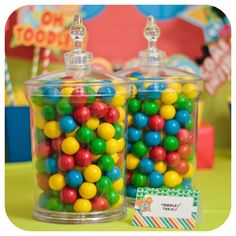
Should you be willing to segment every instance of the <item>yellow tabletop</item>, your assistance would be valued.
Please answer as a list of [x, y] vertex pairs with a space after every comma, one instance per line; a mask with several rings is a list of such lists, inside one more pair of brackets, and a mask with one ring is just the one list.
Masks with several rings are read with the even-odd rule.
[[[153, 230], [164, 230], [162, 229], [135, 227], [131, 225], [133, 212], [133, 209], [128, 209], [128, 214], [124, 219], [108, 223], [96, 224], [73, 225], [45, 223], [37, 221], [32, 218], [33, 204], [33, 176], [31, 163], [26, 163], [10, 164], [6, 164], [5, 180], [6, 182], [5, 192], [6, 196], [6, 211], [9, 218], [13, 224], [20, 228], [25, 230], [42, 231], [46, 230], [49, 231], [72, 231], [76, 230], [81, 231], [130, 231]], [[197, 187], [200, 191], [201, 197], [201, 203], [203, 211], [202, 223], [198, 223], [195, 230], [211, 230], [216, 228], [223, 224], [229, 215], [231, 204], [231, 157], [230, 150], [217, 150], [215, 160], [215, 165], [213, 169], [203, 170], [197, 170], [195, 181]]]

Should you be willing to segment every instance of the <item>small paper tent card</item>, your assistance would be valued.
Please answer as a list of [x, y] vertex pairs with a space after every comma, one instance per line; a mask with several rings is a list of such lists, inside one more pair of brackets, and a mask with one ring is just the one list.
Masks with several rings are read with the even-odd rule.
[[151, 188], [145, 187], [147, 188], [138, 188], [136, 198], [134, 213], [132, 224], [134, 226], [148, 227], [167, 228], [186, 230], [190, 230], [194, 229], [196, 222], [198, 205], [199, 203], [199, 191], [195, 190], [183, 189], [175, 189], [163, 188], [157, 189]]

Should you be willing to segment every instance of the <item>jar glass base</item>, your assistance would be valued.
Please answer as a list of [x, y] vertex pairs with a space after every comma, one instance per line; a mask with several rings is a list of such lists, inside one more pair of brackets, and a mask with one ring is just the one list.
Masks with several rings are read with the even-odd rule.
[[127, 197], [126, 198], [126, 207], [134, 208], [135, 202], [135, 198]]

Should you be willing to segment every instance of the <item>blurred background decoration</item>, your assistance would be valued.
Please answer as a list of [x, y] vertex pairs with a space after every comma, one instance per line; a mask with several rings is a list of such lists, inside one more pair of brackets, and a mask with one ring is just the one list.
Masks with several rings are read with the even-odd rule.
[[[67, 31], [74, 15], [80, 13], [83, 17], [89, 34], [84, 44], [85, 48], [94, 54], [94, 67], [104, 71], [112, 72], [138, 64], [137, 56], [139, 51], [146, 48], [146, 40], [141, 36], [147, 15], [154, 15], [158, 22], [162, 35], [158, 43], [158, 47], [166, 51], [168, 56], [167, 65], [175, 66], [199, 75], [205, 79], [205, 89], [202, 96], [199, 111], [199, 139], [198, 168], [212, 168], [214, 160], [214, 148], [231, 148], [231, 131], [229, 105], [229, 98], [231, 94], [231, 84], [230, 80], [231, 70], [231, 33], [229, 21], [222, 11], [214, 7], [208, 6], [164, 5], [128, 5], [124, 6], [120, 5], [102, 6], [104, 5], [65, 6], [25, 6], [18, 9], [11, 14], [6, 22], [5, 35], [6, 48], [5, 73], [6, 135], [6, 161], [25, 161], [30, 159], [30, 139], [28, 105], [24, 93], [24, 81], [43, 73], [64, 68], [63, 59], [63, 53], [73, 46]], [[209, 145], [205, 147], [206, 139]]]

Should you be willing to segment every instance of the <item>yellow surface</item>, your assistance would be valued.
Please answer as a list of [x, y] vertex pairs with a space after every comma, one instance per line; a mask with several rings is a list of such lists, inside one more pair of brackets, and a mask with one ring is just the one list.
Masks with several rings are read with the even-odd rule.
[[[43, 230], [68, 231], [73, 230], [84, 231], [88, 230], [93, 231], [130, 231], [134, 230], [138, 231], [145, 230], [162, 230], [164, 229], [159, 229], [135, 227], [131, 226], [133, 210], [129, 209], [126, 217], [122, 220], [109, 223], [85, 225], [79, 225], [57, 224], [45, 223], [37, 221], [32, 218], [33, 204], [33, 177], [31, 163], [10, 164], [6, 164], [6, 211], [8, 216], [13, 224], [22, 229], [26, 230], [43, 231]], [[196, 174], [195, 181], [196, 185], [200, 191], [201, 197], [201, 203], [203, 210], [203, 216], [202, 223], [197, 224], [196, 230], [210, 230], [218, 227], [225, 222], [229, 214], [231, 205], [231, 155], [229, 150], [220, 150], [216, 152], [215, 163], [215, 168], [208, 170], [198, 170]]]

